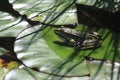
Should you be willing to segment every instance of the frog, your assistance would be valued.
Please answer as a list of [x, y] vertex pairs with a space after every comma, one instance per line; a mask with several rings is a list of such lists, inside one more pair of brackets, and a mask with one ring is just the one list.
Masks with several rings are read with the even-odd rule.
[[62, 46], [72, 47], [82, 49], [91, 49], [100, 47], [102, 43], [102, 38], [101, 37], [97, 32], [93, 31], [82, 31], [74, 29], [62, 27], [60, 28], [54, 30], [54, 31], [56, 35], [61, 39], [59, 40], [63, 40], [61, 41], [54, 41], [54, 43], [59, 45]]

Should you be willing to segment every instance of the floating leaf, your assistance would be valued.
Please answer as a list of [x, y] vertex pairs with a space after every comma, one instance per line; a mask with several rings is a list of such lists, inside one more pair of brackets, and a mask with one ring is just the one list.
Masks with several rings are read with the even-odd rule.
[[[18, 63], [18, 59], [25, 63], [24, 67], [22, 64], [19, 68], [21, 69], [12, 69], [12, 70], [8, 72], [4, 78], [1, 78], [4, 75], [1, 75], [3, 72], [0, 68], [0, 79], [3, 80], [21, 80], [21, 78], [24, 80], [28, 79], [31, 80], [63, 80], [61, 79], [68, 80], [77, 80], [75, 79], [82, 80], [102, 80], [106, 79], [110, 80], [119, 80], [119, 65], [117, 70], [115, 65], [113, 65], [115, 61], [119, 61], [120, 58], [118, 53], [120, 52], [119, 49], [119, 34], [115, 33], [108, 29], [104, 29], [97, 27], [92, 26], [91, 28], [88, 24], [88, 26], [81, 25], [81, 24], [74, 25], [72, 24], [77, 23], [77, 18], [76, 10], [77, 10], [75, 6], [76, 1], [84, 1], [82, 0], [8, 0], [14, 2], [10, 4], [12, 4], [15, 10], [16, 10], [23, 15], [22, 19], [26, 20], [22, 22], [21, 21], [17, 23], [19, 24], [12, 25], [13, 21], [16, 21], [12, 19], [14, 18], [9, 18], [8, 14], [4, 13], [5, 12], [0, 12], [0, 17], [1, 21], [0, 25], [2, 26], [0, 30], [1, 30], [0, 35], [3, 36], [16, 36], [17, 38], [15, 42], [14, 50], [17, 57], [13, 55], [13, 64], [15, 58]], [[103, 41], [102, 46], [96, 49], [87, 50], [83, 50], [77, 49], [73, 47], [60, 46], [56, 44], [52, 43], [55, 41], [62, 41], [58, 37], [53, 31], [60, 27], [62, 26], [67, 27], [75, 27], [76, 25], [76, 30], [83, 31], [94, 31], [98, 33], [102, 38]], [[113, 6], [112, 5], [107, 3], [108, 2], [114, 2], [112, 1], [94, 0], [88, 1], [90, 0], [84, 0], [85, 3], [90, 2], [94, 5], [108, 7], [103, 4], [109, 5]], [[107, 65], [107, 64], [102, 63], [107, 60], [109, 60], [113, 61], [112, 63]], [[6, 47], [7, 51], [2, 50], [4, 54], [5, 51], [6, 55], [9, 50]], [[42, 16], [44, 16], [44, 17], [41, 21], [41, 19], [38, 20], [36, 19]], [[114, 0], [114, 1], [115, 2], [111, 4], [117, 4], [118, 6], [118, 2]], [[97, 63], [97, 60], [102, 60], [102, 61]], [[39, 22], [39, 26], [35, 26], [35, 24], [38, 24]], [[25, 22], [29, 22], [28, 23], [27, 26]], [[85, 59], [88, 58], [87, 62]], [[100, 72], [99, 76], [97, 73]], [[94, 73], [95, 75], [96, 78], [94, 78]], [[113, 79], [112, 76], [113, 78], [115, 74], [115, 78]], [[35, 19], [37, 20], [33, 20], [33, 18]], [[3, 48], [5, 49], [5, 47], [1, 47]], [[95, 62], [94, 60], [90, 59], [95, 59]], [[46, 42], [44, 40], [45, 38]], [[33, 27], [30, 26], [32, 25]], [[116, 69], [115, 71], [114, 68]]]

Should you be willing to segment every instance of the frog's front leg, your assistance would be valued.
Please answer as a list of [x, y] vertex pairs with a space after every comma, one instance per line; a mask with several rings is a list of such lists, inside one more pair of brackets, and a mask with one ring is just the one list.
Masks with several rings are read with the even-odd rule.
[[80, 44], [82, 43], [78, 42], [74, 44], [74, 46], [79, 48], [83, 46]]

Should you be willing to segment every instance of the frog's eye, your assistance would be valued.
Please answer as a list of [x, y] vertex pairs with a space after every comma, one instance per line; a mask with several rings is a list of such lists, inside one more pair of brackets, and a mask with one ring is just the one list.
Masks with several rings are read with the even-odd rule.
[[63, 28], [59, 28], [56, 30], [63, 30]]
[[63, 28], [58, 28], [57, 31], [64, 32], [65, 32], [65, 29]]
[[75, 42], [75, 40], [74, 39], [70, 39], [70, 42]]
[[95, 35], [100, 35], [96, 32], [90, 32]]
[[65, 32], [69, 31], [71, 29], [67, 28], [61, 28], [61, 30], [63, 30]]

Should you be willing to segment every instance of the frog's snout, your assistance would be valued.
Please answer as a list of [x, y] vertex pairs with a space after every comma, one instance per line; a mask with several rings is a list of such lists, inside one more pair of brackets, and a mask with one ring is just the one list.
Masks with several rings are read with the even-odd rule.
[[54, 30], [55, 34], [59, 35], [60, 34], [59, 30]]

